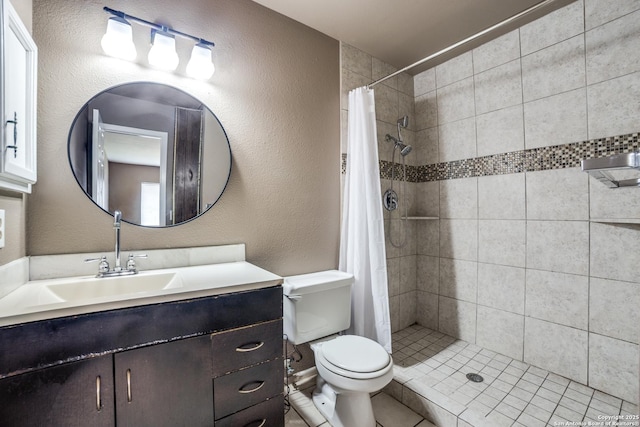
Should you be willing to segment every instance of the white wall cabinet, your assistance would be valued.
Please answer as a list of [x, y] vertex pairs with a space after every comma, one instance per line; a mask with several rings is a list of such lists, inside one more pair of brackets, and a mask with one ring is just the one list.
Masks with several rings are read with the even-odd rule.
[[31, 193], [31, 185], [35, 183], [37, 178], [36, 100], [37, 88], [37, 48], [27, 29], [8, 0], [0, 0], [2, 13], [0, 17], [1, 22], [0, 65], [0, 116], [2, 120], [2, 130], [0, 138], [0, 188], [27, 193]]

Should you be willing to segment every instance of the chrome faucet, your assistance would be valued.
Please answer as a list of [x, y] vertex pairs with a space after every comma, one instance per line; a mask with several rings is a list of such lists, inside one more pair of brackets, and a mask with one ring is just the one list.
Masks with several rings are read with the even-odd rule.
[[120, 255], [121, 257], [120, 250], [120, 234], [122, 214], [118, 209], [114, 213], [114, 222], [113, 226], [115, 230], [115, 266], [113, 270], [115, 272], [119, 272], [122, 270], [121, 266]]
[[127, 275], [137, 274], [138, 271], [135, 263], [134, 258], [147, 258], [147, 254], [129, 254], [126, 269], [122, 269], [121, 262], [120, 235], [122, 216], [121, 211], [117, 210], [114, 213], [114, 222], [113, 227], [115, 231], [115, 265], [113, 269], [110, 269], [105, 255], [98, 258], [85, 259], [85, 262], [90, 262], [99, 261], [99, 269], [97, 277], [105, 277]]

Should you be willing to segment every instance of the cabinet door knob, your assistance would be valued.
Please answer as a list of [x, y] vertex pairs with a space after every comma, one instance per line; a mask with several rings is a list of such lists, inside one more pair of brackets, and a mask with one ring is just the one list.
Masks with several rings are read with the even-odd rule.
[[254, 351], [260, 348], [264, 345], [264, 342], [254, 342], [250, 343], [247, 343], [240, 346], [235, 349], [236, 352], [249, 352]]
[[14, 151], [14, 158], [18, 157], [17, 156], [17, 148], [18, 150], [17, 141], [17, 127], [18, 121], [17, 116], [17, 112], [14, 112], [14, 120], [8, 120], [7, 119], [6, 124], [13, 124], [14, 127], [13, 132], [13, 145], [8, 145], [7, 144], [6, 149], [13, 149]]
[[97, 411], [100, 411], [102, 407], [101, 402], [101, 377], [97, 375], [96, 380], [96, 407]]
[[[264, 381], [255, 381], [244, 384], [238, 391], [238, 392], [242, 394], [247, 394], [252, 393], [257, 391], [263, 387], [265, 383]], [[251, 389], [246, 389], [244, 388], [252, 384], [258, 384], [257, 386]]]
[[267, 419], [263, 419], [259, 420], [256, 420], [249, 423], [244, 426], [245, 427], [263, 427], [266, 423]]
[[131, 370], [129, 369], [128, 368], [126, 372], [127, 388], [127, 401], [130, 402], [132, 401], [131, 380]]

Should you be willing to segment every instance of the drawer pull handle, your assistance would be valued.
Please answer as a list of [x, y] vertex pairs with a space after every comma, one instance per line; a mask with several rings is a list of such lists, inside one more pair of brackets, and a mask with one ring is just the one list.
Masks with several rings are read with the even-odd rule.
[[[239, 393], [243, 394], [247, 394], [252, 393], [257, 391], [263, 387], [265, 383], [264, 381], [252, 381], [254, 382], [247, 383], [241, 387], [238, 391]], [[250, 389], [245, 390], [246, 385], [247, 386], [251, 384], [258, 384], [257, 387]]]
[[126, 372], [127, 386], [127, 401], [130, 402], [132, 401], [131, 379], [131, 370], [129, 369], [128, 368]]
[[236, 348], [236, 352], [249, 352], [254, 351], [260, 348], [264, 345], [264, 342], [252, 342], [254, 343], [250, 343], [244, 344]]
[[97, 411], [100, 411], [102, 406], [101, 403], [101, 377], [97, 375], [96, 380], [96, 405]]
[[[263, 419], [259, 420], [253, 421], [248, 424], [245, 425], [245, 427], [262, 427], [266, 424], [267, 420], [268, 419]], [[256, 423], [260, 423], [258, 424], [256, 426]]]

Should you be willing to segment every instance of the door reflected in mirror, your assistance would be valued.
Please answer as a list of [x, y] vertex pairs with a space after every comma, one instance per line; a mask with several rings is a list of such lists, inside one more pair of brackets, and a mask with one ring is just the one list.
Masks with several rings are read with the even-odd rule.
[[134, 224], [157, 227], [176, 225], [192, 219], [205, 212], [218, 200], [227, 184], [231, 167], [231, 155], [229, 143], [224, 130], [215, 115], [202, 103], [190, 95], [178, 89], [157, 83], [137, 82], [113, 87], [98, 94], [87, 102], [76, 116], [69, 133], [68, 150], [70, 164], [77, 181], [87, 195], [100, 207], [110, 213], [119, 210], [123, 213], [123, 220]]

